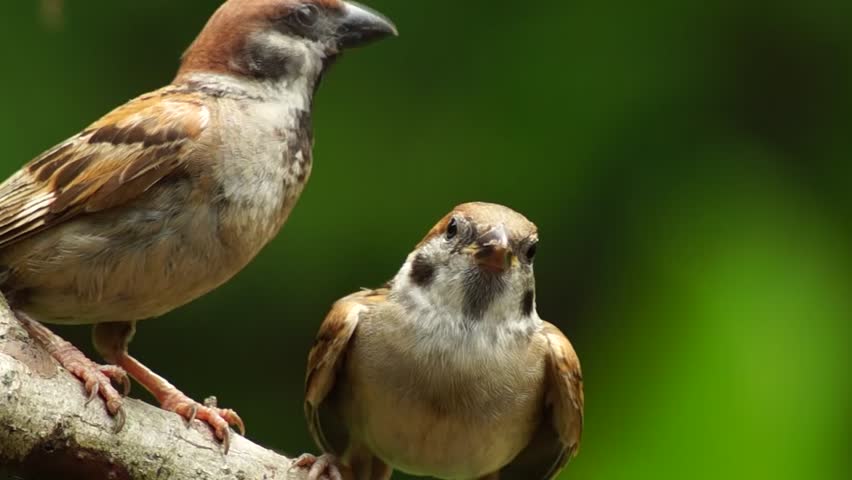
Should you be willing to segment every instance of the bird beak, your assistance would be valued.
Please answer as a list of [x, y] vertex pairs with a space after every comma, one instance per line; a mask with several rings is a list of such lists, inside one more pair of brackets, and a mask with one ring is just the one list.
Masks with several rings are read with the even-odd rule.
[[338, 47], [342, 49], [361, 46], [391, 36], [397, 36], [398, 32], [395, 25], [383, 15], [369, 8], [353, 2], [343, 2], [343, 15], [340, 20], [336, 35]]
[[501, 273], [508, 269], [511, 262], [512, 254], [507, 234], [505, 229], [501, 224], [486, 232], [476, 240], [474, 247], [474, 257], [476, 262], [480, 267], [493, 273]]

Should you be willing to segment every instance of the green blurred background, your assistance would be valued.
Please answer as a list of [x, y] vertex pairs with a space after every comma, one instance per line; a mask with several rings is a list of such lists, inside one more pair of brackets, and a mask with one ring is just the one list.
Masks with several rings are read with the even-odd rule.
[[[283, 232], [246, 270], [222, 288], [161, 319], [142, 324], [130, 351], [197, 399], [213, 393], [244, 417], [252, 440], [289, 454], [315, 450], [302, 419], [301, 396], [305, 359], [316, 330], [334, 300], [363, 286], [377, 286], [394, 274], [411, 248], [436, 220], [461, 201], [484, 200], [508, 204], [538, 223], [543, 241], [537, 263], [539, 313], [566, 331], [582, 358], [586, 382], [586, 429], [581, 453], [560, 478], [581, 479], [689, 478], [850, 479], [850, 383], [852, 142], [852, 4], [845, 2], [660, 2], [373, 0], [369, 3], [398, 22], [401, 37], [348, 55], [330, 73], [317, 99], [314, 178]], [[0, 19], [2, 176], [133, 96], [169, 82], [179, 57], [220, 1], [17, 0], [5, 2]], [[88, 328], [58, 330], [91, 353]]]

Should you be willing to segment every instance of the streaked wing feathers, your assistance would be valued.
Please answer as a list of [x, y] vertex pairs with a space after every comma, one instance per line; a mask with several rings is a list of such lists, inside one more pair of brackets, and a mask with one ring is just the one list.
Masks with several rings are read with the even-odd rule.
[[387, 292], [383, 290], [370, 290], [356, 293], [337, 301], [321, 326], [309, 356], [306, 376], [305, 413], [312, 436], [325, 452], [334, 452], [334, 448], [324, 434], [320, 420], [320, 407], [334, 387], [337, 375], [342, 364], [350, 340], [357, 327], [361, 315], [368, 310], [370, 305], [385, 301]]
[[550, 347], [549, 364], [550, 389], [547, 393], [546, 402], [551, 409], [555, 429], [567, 453], [561, 461], [560, 467], [578, 453], [583, 427], [584, 394], [582, 373], [578, 357], [570, 342], [558, 328], [546, 322], [544, 329]]
[[80, 214], [102, 211], [131, 201], [179, 167], [208, 123], [209, 113], [202, 100], [185, 93], [174, 93], [168, 88], [138, 98], [112, 112], [76, 136], [57, 146], [33, 160], [0, 186], [0, 248], [6, 246]]

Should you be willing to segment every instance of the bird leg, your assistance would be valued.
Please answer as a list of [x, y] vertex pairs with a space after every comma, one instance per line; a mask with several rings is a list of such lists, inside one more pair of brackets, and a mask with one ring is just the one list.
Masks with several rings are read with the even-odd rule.
[[359, 443], [349, 445], [344, 456], [344, 461], [351, 469], [355, 478], [359, 480], [390, 480], [393, 472], [393, 469], [372, 453], [367, 447]]
[[[342, 466], [337, 457], [330, 454], [324, 454], [318, 457], [311, 454], [306, 453], [295, 459], [292, 464], [292, 468], [308, 469], [307, 480], [348, 480], [352, 479], [351, 473]], [[345, 472], [346, 476], [342, 473]]]
[[215, 402], [207, 402], [203, 405], [191, 399], [163, 378], [156, 374], [125, 351], [118, 354], [115, 359], [116, 364], [125, 369], [130, 375], [153, 395], [165, 410], [174, 412], [180, 415], [190, 423], [196, 419], [209, 424], [214, 431], [216, 438], [223, 442], [224, 452], [228, 452], [230, 445], [230, 426], [232, 425], [238, 428], [241, 434], [245, 435], [245, 427], [243, 422], [234, 410], [218, 408]]
[[174, 412], [186, 419], [188, 424], [197, 419], [210, 425], [217, 439], [222, 442], [226, 454], [230, 447], [231, 433], [230, 426], [235, 426], [243, 436], [245, 432], [244, 423], [234, 410], [218, 408], [215, 397], [211, 397], [201, 404], [191, 399], [162, 377], [158, 375], [127, 353], [127, 346], [135, 331], [135, 323], [106, 323], [96, 325], [93, 334], [95, 346], [106, 359], [122, 368], [133, 378], [153, 395], [164, 410]]
[[[99, 396], [103, 399], [107, 410], [110, 415], [116, 418], [115, 432], [120, 431], [125, 423], [125, 416], [122, 397], [128, 395], [130, 388], [130, 382], [126, 373], [122, 368], [112, 365], [100, 365], [87, 358], [82, 352], [40, 323], [21, 311], [14, 311], [15, 315], [30, 336], [42, 345], [60, 365], [70, 372], [82, 382], [88, 396], [87, 405]], [[122, 388], [123, 395], [113, 386], [113, 381]]]

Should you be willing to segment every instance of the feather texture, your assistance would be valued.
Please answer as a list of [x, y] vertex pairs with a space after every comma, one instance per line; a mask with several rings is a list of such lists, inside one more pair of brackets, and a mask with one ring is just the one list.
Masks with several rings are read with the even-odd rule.
[[327, 316], [322, 325], [309, 355], [306, 379], [305, 414], [309, 424], [309, 429], [314, 439], [325, 451], [334, 452], [336, 447], [325, 437], [320, 419], [319, 412], [320, 407], [333, 389], [350, 340], [356, 329], [361, 315], [368, 310], [370, 305], [386, 301], [387, 291], [383, 289], [358, 292], [338, 301]]
[[103, 211], [129, 202], [178, 169], [191, 157], [190, 152], [209, 122], [209, 112], [201, 99], [177, 87], [168, 87], [138, 98], [113, 111], [80, 133], [33, 160], [0, 186], [0, 249], [82, 214]]

